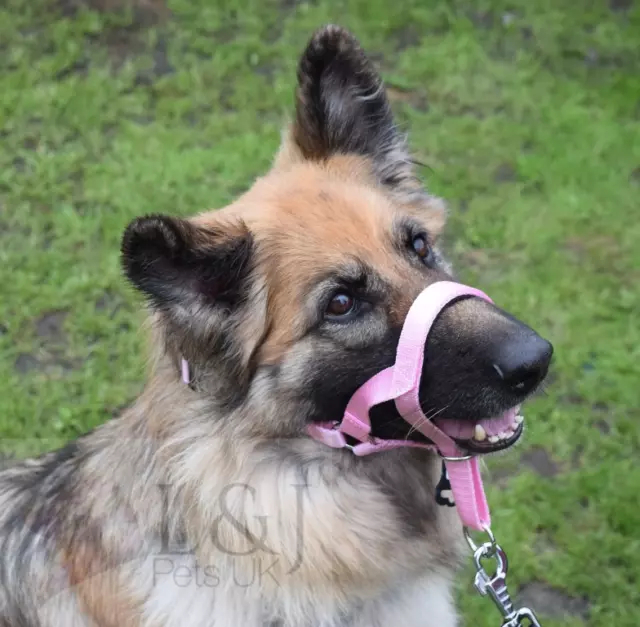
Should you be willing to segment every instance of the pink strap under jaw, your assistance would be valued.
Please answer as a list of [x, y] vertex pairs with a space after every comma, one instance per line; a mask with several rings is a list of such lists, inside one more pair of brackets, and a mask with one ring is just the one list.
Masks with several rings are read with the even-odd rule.
[[[477, 458], [468, 458], [465, 452], [460, 450], [456, 443], [423, 414], [419, 399], [419, 389], [428, 333], [438, 315], [451, 301], [464, 296], [473, 296], [492, 302], [488, 296], [479, 290], [457, 283], [445, 281], [431, 284], [414, 301], [405, 320], [398, 346], [395, 364], [371, 378], [357, 390], [350, 400], [340, 423], [327, 423], [311, 425], [308, 430], [311, 437], [333, 448], [351, 448], [356, 455], [364, 455], [402, 447], [415, 447], [435, 449], [445, 458], [445, 463], [458, 513], [464, 525], [476, 530], [481, 530], [490, 525], [490, 515], [484, 492]], [[373, 406], [394, 399], [401, 417], [435, 444], [423, 444], [406, 440], [383, 440], [372, 437], [369, 411]], [[360, 442], [352, 446], [347, 443], [344, 435], [348, 435]]]

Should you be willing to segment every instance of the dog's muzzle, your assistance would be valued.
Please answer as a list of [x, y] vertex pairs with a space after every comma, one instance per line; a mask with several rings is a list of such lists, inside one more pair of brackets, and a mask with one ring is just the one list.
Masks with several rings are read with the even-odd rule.
[[[373, 376], [358, 389], [351, 398], [340, 422], [312, 424], [308, 428], [309, 436], [333, 448], [348, 448], [356, 455], [361, 456], [402, 447], [415, 447], [435, 450], [443, 459], [458, 513], [464, 525], [480, 531], [490, 525], [490, 516], [476, 457], [467, 454], [450, 435], [425, 416], [420, 405], [419, 394], [427, 337], [438, 315], [449, 303], [461, 297], [472, 296], [492, 302], [488, 296], [479, 290], [458, 283], [443, 281], [432, 284], [419, 294], [409, 310], [401, 332], [394, 365]], [[372, 436], [369, 411], [374, 406], [392, 399], [395, 403], [398, 412], [411, 427], [428, 438], [431, 443], [421, 443], [408, 440], [385, 440]], [[492, 422], [514, 421], [514, 410]], [[352, 438], [358, 443], [349, 445], [347, 436]], [[439, 420], [439, 425], [447, 424]]]

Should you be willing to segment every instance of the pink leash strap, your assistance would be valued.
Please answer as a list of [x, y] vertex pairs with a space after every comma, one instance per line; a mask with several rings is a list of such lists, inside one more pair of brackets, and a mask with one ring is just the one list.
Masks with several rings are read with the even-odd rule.
[[471, 457], [470, 459], [452, 460], [445, 459], [445, 464], [456, 506], [463, 525], [477, 531], [483, 530], [491, 526], [490, 513], [482, 481], [478, 457]]
[[[348, 404], [341, 423], [327, 423], [311, 425], [308, 430], [311, 437], [333, 448], [351, 448], [354, 453], [359, 456], [396, 448], [407, 447], [437, 449], [444, 460], [457, 509], [463, 525], [475, 530], [481, 530], [490, 525], [490, 514], [484, 491], [477, 458], [469, 456], [459, 449], [454, 440], [448, 436], [423, 414], [419, 399], [419, 389], [428, 333], [438, 315], [451, 301], [464, 296], [474, 296], [491, 302], [490, 298], [479, 290], [453, 282], [443, 281], [430, 285], [416, 298], [407, 315], [400, 337], [395, 364], [371, 378], [356, 391]], [[426, 444], [404, 440], [383, 440], [371, 436], [369, 412], [372, 406], [394, 399], [400, 415], [412, 426], [435, 444]], [[348, 435], [360, 442], [352, 446], [347, 443], [344, 435]]]

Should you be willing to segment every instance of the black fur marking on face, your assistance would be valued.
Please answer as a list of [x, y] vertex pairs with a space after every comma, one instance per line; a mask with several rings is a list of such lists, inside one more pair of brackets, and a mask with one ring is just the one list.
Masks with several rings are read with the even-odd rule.
[[385, 440], [391, 440], [404, 439], [408, 437], [413, 441], [424, 442], [428, 442], [428, 439], [419, 432], [412, 428], [406, 420], [401, 416], [396, 407], [395, 402], [392, 400], [372, 407], [370, 411], [370, 416], [372, 428], [372, 435]]
[[174, 305], [188, 306], [198, 304], [231, 306], [238, 302], [243, 294], [244, 280], [249, 274], [253, 240], [248, 230], [241, 226], [234, 235], [220, 229], [198, 227], [185, 220], [159, 215], [136, 218], [126, 229], [121, 246], [123, 267], [126, 275], [135, 287], [147, 295], [156, 308], [166, 309]]
[[375, 374], [394, 364], [401, 329], [389, 329], [383, 339], [374, 345], [356, 350], [335, 346], [334, 349], [315, 356], [312, 364], [306, 374], [304, 390], [305, 397], [310, 400], [314, 410], [307, 420], [314, 421], [341, 420], [348, 402], [357, 389]]

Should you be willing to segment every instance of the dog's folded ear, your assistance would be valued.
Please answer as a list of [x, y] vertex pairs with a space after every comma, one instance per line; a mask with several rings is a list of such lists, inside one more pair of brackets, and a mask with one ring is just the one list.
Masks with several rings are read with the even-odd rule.
[[323, 160], [337, 154], [355, 154], [370, 158], [381, 183], [392, 187], [412, 173], [404, 137], [397, 131], [382, 79], [354, 36], [341, 27], [330, 25], [318, 30], [311, 39], [299, 62], [295, 117], [290, 138], [303, 158], [309, 160]]
[[151, 215], [135, 219], [126, 229], [122, 239], [122, 262], [125, 274], [135, 287], [145, 294], [154, 308], [166, 310], [178, 306], [187, 311], [204, 306], [231, 308], [241, 299], [250, 270], [253, 242], [250, 232], [243, 223], [227, 223], [204, 227], [186, 220], [159, 215]]

